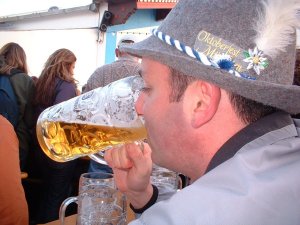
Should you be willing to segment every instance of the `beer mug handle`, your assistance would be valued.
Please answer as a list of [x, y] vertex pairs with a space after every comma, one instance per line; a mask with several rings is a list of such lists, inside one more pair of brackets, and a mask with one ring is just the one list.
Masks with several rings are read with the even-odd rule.
[[78, 204], [78, 197], [70, 197], [66, 199], [65, 199], [61, 205], [60, 208], [59, 212], [59, 216], [60, 224], [63, 225], [64, 225], [65, 213], [66, 209], [68, 205], [74, 202]]
[[111, 148], [109, 147], [106, 148], [102, 150], [97, 153], [88, 155], [90, 158], [98, 163], [106, 165], [108, 165], [106, 161], [104, 159], [104, 152], [105, 150]]

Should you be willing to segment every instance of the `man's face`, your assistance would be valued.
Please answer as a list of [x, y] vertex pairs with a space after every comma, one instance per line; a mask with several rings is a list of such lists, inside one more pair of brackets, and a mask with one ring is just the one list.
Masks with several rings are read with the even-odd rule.
[[136, 103], [136, 109], [138, 113], [144, 116], [146, 128], [148, 133], [148, 141], [152, 149], [152, 160], [159, 165], [171, 168], [174, 168], [174, 163], [181, 161], [180, 159], [183, 148], [182, 149], [184, 141], [182, 141], [183, 136], [183, 132], [185, 132], [186, 124], [186, 119], [184, 113], [182, 102], [170, 102], [169, 98], [171, 89], [169, 81], [171, 75], [168, 67], [155, 61], [143, 57], [142, 64], [142, 78], [143, 76], [145, 86]]

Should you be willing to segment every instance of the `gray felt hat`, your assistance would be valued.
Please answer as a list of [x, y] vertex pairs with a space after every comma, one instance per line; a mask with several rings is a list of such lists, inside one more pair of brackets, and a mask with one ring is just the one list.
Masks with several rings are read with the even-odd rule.
[[212, 83], [224, 89], [264, 104], [278, 108], [293, 114], [300, 112], [300, 87], [292, 85], [294, 73], [296, 40], [296, 27], [300, 25], [299, 18], [300, 0], [180, 0], [152, 36], [138, 43], [123, 48], [123, 50], [135, 55], [152, 59], [184, 73]]

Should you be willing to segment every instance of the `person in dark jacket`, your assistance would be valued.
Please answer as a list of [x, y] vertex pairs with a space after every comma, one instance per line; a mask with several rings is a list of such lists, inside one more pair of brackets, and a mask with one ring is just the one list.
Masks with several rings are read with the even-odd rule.
[[5, 74], [11, 76], [10, 81], [17, 99], [19, 110], [18, 122], [15, 128], [16, 133], [19, 140], [19, 147], [20, 167], [22, 171], [28, 166], [27, 164], [29, 152], [31, 150], [32, 140], [32, 130], [34, 126], [32, 101], [35, 91], [35, 87], [34, 83], [32, 79], [28, 74], [28, 68], [26, 59], [26, 55], [24, 49], [20, 45], [16, 43], [10, 42], [3, 46], [0, 50], [0, 55], [2, 59], [0, 70], [0, 74]]
[[[60, 49], [51, 54], [45, 64], [45, 66], [36, 84], [36, 94], [34, 99], [35, 111], [35, 119], [37, 120], [38, 116], [44, 109], [77, 96], [78, 95], [76, 81], [73, 76], [73, 72], [76, 61], [76, 57], [73, 52], [67, 49]], [[35, 140], [35, 154], [37, 166], [41, 173], [41, 178], [43, 182], [42, 199], [41, 197], [35, 222], [40, 223], [46, 223], [50, 221], [58, 219], [58, 215], [60, 204], [71, 194], [72, 182], [78, 160], [62, 163], [54, 161], [47, 156], [40, 147], [36, 139]]]
[[[300, 86], [300, 49], [299, 47], [296, 51], [296, 59], [295, 64], [294, 79], [294, 84]], [[299, 114], [297, 114], [293, 117], [300, 119], [300, 112]]]

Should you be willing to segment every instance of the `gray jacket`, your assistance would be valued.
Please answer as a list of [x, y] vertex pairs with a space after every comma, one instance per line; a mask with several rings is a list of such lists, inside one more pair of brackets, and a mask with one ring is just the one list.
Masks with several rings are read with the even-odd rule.
[[145, 224], [162, 225], [166, 224], [191, 225], [195, 224], [204, 225], [300, 225], [300, 136], [300, 120], [294, 120], [286, 113], [279, 112], [268, 116], [248, 126], [233, 137], [220, 149], [213, 159], [206, 174], [189, 186], [178, 192], [167, 200], [158, 202], [144, 212], [138, 220], [133, 221], [130, 225]]
[[118, 59], [118, 60], [109, 64], [104, 65], [96, 69], [94, 72], [87, 81], [86, 88], [83, 92], [87, 92], [94, 89], [99, 87], [103, 87], [114, 81], [130, 76], [137, 75], [139, 74], [140, 67], [140, 63], [136, 61], [137, 60], [130, 56], [123, 56], [119, 58]]

